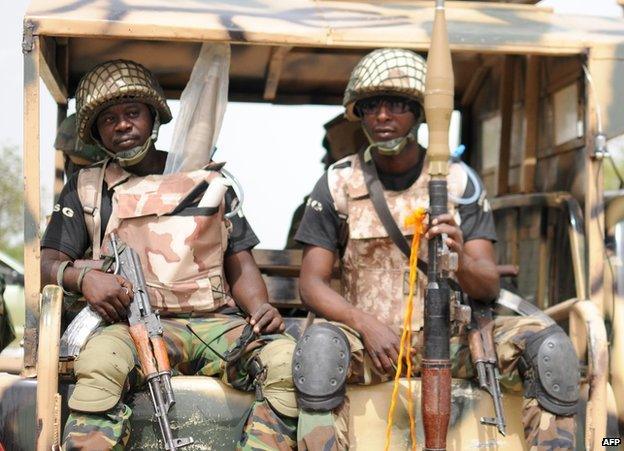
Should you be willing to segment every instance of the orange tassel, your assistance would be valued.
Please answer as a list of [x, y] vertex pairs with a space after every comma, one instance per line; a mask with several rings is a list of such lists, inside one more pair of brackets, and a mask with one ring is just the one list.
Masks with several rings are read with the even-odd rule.
[[403, 329], [400, 344], [400, 349], [394, 381], [391, 403], [388, 415], [386, 433], [385, 450], [388, 451], [390, 446], [394, 412], [398, 398], [398, 394], [400, 383], [400, 379], [403, 367], [403, 359], [407, 362], [406, 375], [408, 382], [408, 412], [410, 424], [410, 436], [412, 444], [412, 450], [416, 450], [416, 438], [412, 380], [412, 361], [411, 330], [413, 310], [413, 301], [416, 289], [417, 268], [417, 264], [420, 241], [421, 237], [424, 233], [424, 222], [426, 215], [426, 210], [423, 208], [418, 208], [405, 219], [405, 227], [413, 227], [414, 231], [412, 240], [409, 265], [410, 269], [409, 278], [409, 291], [403, 324]]

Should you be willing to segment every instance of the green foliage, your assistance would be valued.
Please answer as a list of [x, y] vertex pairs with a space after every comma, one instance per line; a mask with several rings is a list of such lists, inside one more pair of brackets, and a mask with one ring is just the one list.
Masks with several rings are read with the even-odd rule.
[[23, 261], [23, 216], [24, 200], [21, 155], [17, 146], [3, 145], [0, 151], [0, 249], [19, 261]]

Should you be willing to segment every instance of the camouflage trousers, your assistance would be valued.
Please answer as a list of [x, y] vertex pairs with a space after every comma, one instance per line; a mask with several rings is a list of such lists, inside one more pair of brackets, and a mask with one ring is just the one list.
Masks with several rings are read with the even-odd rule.
[[[524, 350], [528, 339], [548, 326], [537, 317], [497, 317], [495, 321], [494, 336], [503, 389], [518, 392], [522, 391], [522, 382], [518, 370], [518, 362]], [[573, 449], [575, 445], [576, 421], [575, 416], [557, 416], [543, 409], [535, 399], [524, 397], [522, 416], [525, 437], [529, 450], [564, 450]], [[334, 411], [326, 413], [300, 411], [297, 438], [299, 450], [339, 450], [348, 449], [349, 402], [347, 398], [345, 403]], [[347, 381], [351, 384], [370, 385], [392, 380], [394, 376], [379, 372], [374, 366], [357, 333], [351, 329], [341, 325], [349, 340], [351, 348], [351, 362]], [[458, 378], [473, 378], [474, 374], [468, 347], [463, 340], [453, 338], [451, 346], [452, 376]], [[415, 375], [419, 372], [422, 353], [417, 351], [414, 361]], [[413, 347], [422, 349], [422, 344], [415, 341]]]
[[[291, 372], [292, 352], [295, 346], [292, 338], [282, 335], [265, 335], [251, 342], [238, 362], [227, 365], [217, 354], [223, 355], [233, 348], [247, 323], [240, 317], [215, 314], [208, 317], [185, 319], [161, 319], [173, 374], [216, 376], [229, 385], [247, 391], [253, 390], [254, 380], [248, 372], [249, 362], [256, 357], [265, 368], [260, 383], [264, 397], [264, 401], [255, 401], [249, 413], [237, 448], [243, 450], [289, 450], [294, 448], [296, 437], [295, 428], [297, 411]], [[125, 448], [130, 437], [131, 408], [123, 402], [123, 394], [144, 384], [135, 347], [125, 324], [114, 324], [98, 330], [88, 341], [76, 360], [74, 369], [77, 379], [76, 387], [69, 402], [70, 414], [65, 426], [63, 450], [120, 450]], [[187, 323], [210, 348], [203, 343], [186, 328]]]

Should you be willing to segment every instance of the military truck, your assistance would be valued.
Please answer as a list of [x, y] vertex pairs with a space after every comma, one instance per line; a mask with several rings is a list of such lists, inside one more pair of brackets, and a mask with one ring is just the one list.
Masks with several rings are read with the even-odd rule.
[[[624, 214], [621, 193], [614, 193], [605, 204], [603, 188], [604, 166], [609, 159], [607, 140], [624, 134], [624, 110], [618, 106], [624, 90], [624, 79], [617, 76], [624, 68], [624, 20], [560, 15], [526, 2], [454, 2], [447, 3], [448, 30], [455, 77], [455, 108], [461, 115], [461, 141], [468, 148], [463, 158], [481, 174], [497, 218], [499, 263], [518, 267], [518, 272], [504, 282], [543, 310], [570, 332], [582, 367], [582, 402], [577, 441], [578, 449], [599, 449], [605, 436], [622, 436], [624, 429], [624, 244]], [[24, 55], [25, 307], [21, 370], [0, 374], [0, 440], [8, 450], [56, 447], [67, 414], [66, 400], [73, 386], [72, 361], [59, 361], [59, 337], [62, 327], [62, 291], [51, 285], [40, 291], [40, 148], [48, 147], [39, 142], [41, 79], [58, 105], [59, 124], [64, 117], [80, 77], [97, 63], [116, 58], [134, 59], [153, 70], [170, 99], [177, 98], [186, 84], [202, 41], [231, 44], [230, 100], [282, 104], [339, 104], [351, 70], [364, 54], [378, 47], [403, 47], [426, 55], [430, 45], [433, 11], [432, 2], [304, 0], [177, 1], [33, 0], [25, 16], [22, 48]], [[178, 434], [195, 437], [195, 449], [231, 449], [242, 428], [243, 415], [253, 397], [229, 389], [213, 378], [180, 376], [172, 378], [178, 401], [171, 417]], [[447, 443], [450, 448], [522, 448], [521, 394], [505, 393], [504, 402], [509, 430], [506, 438], [479, 422], [480, 416], [492, 416], [491, 400], [472, 380], [453, 380], [451, 423]], [[381, 449], [392, 384], [371, 387], [351, 387], [351, 443], [358, 449]], [[301, 259], [300, 251], [260, 250], [253, 253], [265, 276], [273, 303], [282, 308], [301, 308], [296, 282]], [[131, 400], [134, 413], [131, 449], [156, 449], [160, 447], [148, 395], [140, 391]], [[393, 431], [393, 446], [403, 450], [410, 441], [404, 389]], [[296, 335], [304, 319], [289, 319], [289, 329]], [[415, 381], [415, 405], [420, 405], [419, 380]], [[63, 157], [57, 154], [57, 174], [62, 173]], [[0, 369], [9, 370], [0, 355]]]

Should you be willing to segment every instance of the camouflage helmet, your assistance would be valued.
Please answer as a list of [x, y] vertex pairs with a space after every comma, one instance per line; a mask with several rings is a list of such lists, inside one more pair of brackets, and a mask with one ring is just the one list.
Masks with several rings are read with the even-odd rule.
[[54, 145], [55, 149], [59, 150], [66, 154], [75, 164], [86, 166], [104, 159], [108, 156], [102, 149], [95, 145], [89, 145], [85, 144], [76, 137], [76, 115], [72, 114], [65, 119], [60, 125], [58, 129]]
[[426, 69], [426, 62], [424, 58], [409, 50], [393, 48], [387, 48], [376, 50], [363, 57], [353, 70], [343, 99], [343, 105], [346, 110], [345, 115], [350, 120], [359, 120], [354, 109], [356, 102], [362, 99], [378, 95], [399, 95], [418, 102], [422, 104], [424, 96]]
[[85, 144], [95, 144], [95, 139], [90, 135], [93, 125], [99, 113], [110, 106], [116, 104], [131, 101], [140, 101], [151, 106], [158, 115], [158, 123], [168, 123], [172, 118], [171, 112], [168, 106], [162, 89], [152, 73], [140, 64], [127, 60], [114, 60], [97, 65], [80, 80], [76, 93], [77, 127], [78, 136]]

